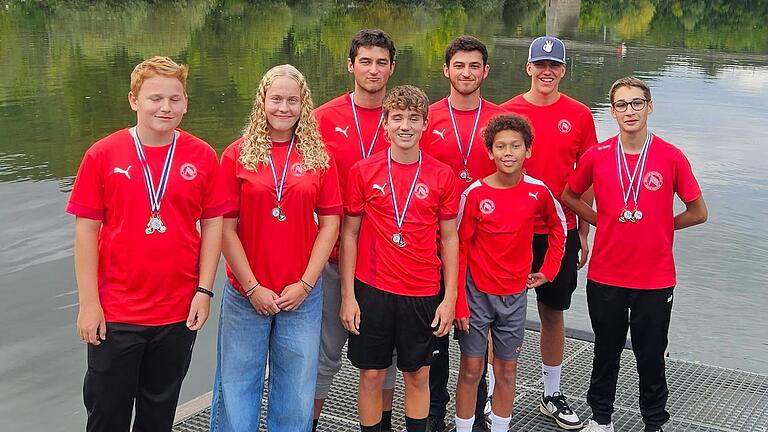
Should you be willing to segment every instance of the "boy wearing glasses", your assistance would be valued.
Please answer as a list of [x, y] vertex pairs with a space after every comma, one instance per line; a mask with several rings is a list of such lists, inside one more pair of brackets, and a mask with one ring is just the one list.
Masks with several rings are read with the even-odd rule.
[[[646, 432], [662, 431], [662, 426], [670, 417], [665, 407], [668, 395], [664, 361], [676, 277], [672, 250], [674, 231], [706, 222], [707, 210], [698, 183], [684, 154], [677, 148], [648, 131], [647, 120], [653, 109], [649, 87], [641, 80], [632, 76], [616, 80], [610, 89], [611, 112], [619, 127], [619, 134], [590, 149], [584, 156], [564, 191], [562, 201], [582, 219], [596, 226], [594, 250], [587, 277], [587, 299], [590, 318], [595, 337], [593, 368], [587, 400], [594, 414], [583, 432], [613, 432], [612, 416], [621, 354], [629, 328], [640, 380], [640, 408]], [[580, 198], [588, 188], [593, 188], [598, 212]], [[674, 194], [684, 202], [686, 210], [674, 216]]]
[[[566, 52], [564, 43], [556, 37], [542, 36], [531, 42], [526, 70], [531, 79], [531, 86], [528, 91], [513, 98], [502, 105], [506, 110], [525, 116], [533, 127], [535, 150], [524, 166], [526, 174], [543, 181], [556, 197], [560, 196], [581, 155], [597, 142], [594, 122], [590, 109], [585, 105], [559, 91], [559, 85], [566, 72]], [[564, 311], [570, 308], [572, 294], [575, 290], [577, 282], [577, 270], [586, 264], [589, 251], [587, 240], [589, 225], [580, 221], [578, 229], [575, 214], [564, 208], [568, 231], [564, 256], [558, 273], [553, 281], [536, 288], [537, 305], [541, 324], [540, 341], [544, 390], [540, 403], [540, 411], [555, 420], [560, 427], [566, 429], [580, 429], [581, 420], [570, 408], [560, 389], [561, 366], [563, 358], [565, 338]], [[538, 272], [543, 264], [548, 245], [546, 224], [539, 219], [534, 230], [533, 249], [534, 257], [531, 272]], [[590, 203], [591, 198], [585, 194], [585, 199]]]

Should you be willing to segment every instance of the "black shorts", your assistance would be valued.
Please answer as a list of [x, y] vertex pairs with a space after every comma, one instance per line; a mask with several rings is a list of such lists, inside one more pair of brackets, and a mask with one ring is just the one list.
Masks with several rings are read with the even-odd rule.
[[[572, 229], [567, 232], [565, 251], [558, 274], [553, 281], [544, 284], [536, 288], [537, 301], [542, 303], [556, 310], [564, 311], [570, 308], [572, 293], [576, 290], [579, 255], [581, 247], [578, 229]], [[532, 272], [538, 272], [543, 263], [548, 246], [547, 234], [535, 234], [533, 241], [533, 255]]]
[[404, 372], [415, 372], [424, 366], [431, 365], [435, 341], [431, 324], [440, 301], [438, 295], [425, 297], [415, 297], [399, 295], [383, 291], [355, 279], [355, 295], [360, 308], [361, 317], [359, 335], [350, 334], [348, 344], [348, 358], [353, 365], [360, 369], [387, 369], [392, 363], [392, 351], [397, 351], [397, 368]]

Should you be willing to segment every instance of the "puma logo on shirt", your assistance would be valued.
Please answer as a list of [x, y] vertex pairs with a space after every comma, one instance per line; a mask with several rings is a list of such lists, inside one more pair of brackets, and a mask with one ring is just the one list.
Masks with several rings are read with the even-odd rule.
[[123, 174], [129, 179], [131, 179], [129, 172], [129, 171], [132, 166], [130, 165], [124, 170], [118, 167], [114, 167], [113, 173], [119, 173]]
[[667, 301], [665, 302], [670, 303], [672, 301], [673, 297], [673, 295], [670, 295], [667, 299]]
[[443, 139], [445, 139], [444, 134], [446, 130], [445, 128], [441, 130], [443, 131], [439, 131], [435, 129], [433, 129], [432, 133], [438, 135]]
[[532, 197], [536, 200], [538, 200], [538, 196], [539, 192], [528, 192], [528, 195]]
[[379, 185], [375, 183], [372, 186], [373, 189], [380, 190], [382, 194], [382, 196], [385, 196], [385, 189], [384, 189], [388, 183], [386, 181], [383, 185]]
[[347, 127], [343, 129], [337, 126], [335, 128], [335, 132], [338, 132], [344, 135], [345, 135], [346, 138], [348, 138], [348, 134], [349, 124]]

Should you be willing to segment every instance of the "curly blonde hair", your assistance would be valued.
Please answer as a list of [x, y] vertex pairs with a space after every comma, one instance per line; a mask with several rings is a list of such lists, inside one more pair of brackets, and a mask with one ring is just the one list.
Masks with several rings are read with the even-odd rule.
[[244, 139], [240, 146], [241, 150], [239, 160], [247, 171], [256, 172], [259, 165], [266, 165], [272, 148], [272, 141], [269, 134], [270, 126], [266, 118], [265, 105], [267, 91], [276, 78], [283, 77], [288, 77], [296, 81], [300, 88], [301, 110], [295, 129], [298, 151], [302, 158], [302, 165], [307, 170], [328, 169], [330, 158], [321, 139], [317, 122], [312, 113], [314, 107], [310, 90], [304, 77], [299, 70], [289, 64], [274, 66], [265, 73], [259, 85], [249, 118], [249, 121], [244, 130], [243, 135]]

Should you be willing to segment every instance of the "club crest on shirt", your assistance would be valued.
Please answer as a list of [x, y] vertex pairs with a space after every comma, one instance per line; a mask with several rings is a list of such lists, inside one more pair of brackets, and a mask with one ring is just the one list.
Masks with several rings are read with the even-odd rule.
[[495, 209], [495, 203], [490, 199], [485, 199], [480, 202], [479, 208], [482, 214], [488, 215], [492, 213]]
[[565, 119], [561, 119], [558, 123], [558, 130], [562, 133], [569, 133], [572, 128], [572, 126], [569, 120]]
[[414, 190], [414, 194], [417, 198], [422, 199], [426, 199], [429, 193], [429, 189], [427, 185], [423, 183], [417, 183]]
[[304, 168], [302, 163], [298, 162], [297, 162], [292, 165], [290, 169], [293, 176], [298, 177], [299, 177], [303, 176], [306, 172], [305, 168]]
[[646, 188], [651, 191], [657, 191], [662, 187], [663, 183], [663, 177], [660, 172], [655, 171], [647, 172], [643, 178], [643, 183]]
[[191, 163], [183, 163], [180, 169], [180, 175], [186, 180], [190, 181], [196, 178], [197, 174], [197, 169], [195, 165]]

